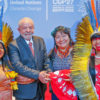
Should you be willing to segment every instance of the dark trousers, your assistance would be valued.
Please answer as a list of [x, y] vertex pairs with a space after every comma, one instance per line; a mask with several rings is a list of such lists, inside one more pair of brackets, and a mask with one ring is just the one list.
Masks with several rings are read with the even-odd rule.
[[16, 98], [16, 100], [42, 100], [44, 99], [40, 97], [42, 96], [38, 95], [32, 99], [26, 99], [20, 98]]
[[34, 100], [32, 99], [28, 99], [16, 98], [16, 100]]
[[52, 100], [59, 100], [56, 95], [52, 92]]
[[40, 98], [36, 97], [32, 99], [26, 99], [20, 98], [16, 98], [16, 100], [42, 100]]

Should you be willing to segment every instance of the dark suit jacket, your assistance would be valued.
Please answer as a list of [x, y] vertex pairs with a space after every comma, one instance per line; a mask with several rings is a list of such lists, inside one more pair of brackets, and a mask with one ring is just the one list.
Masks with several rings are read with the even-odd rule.
[[41, 97], [43, 94], [41, 92], [42, 90], [40, 89], [42, 86], [39, 87], [39, 84], [41, 84], [38, 79], [39, 75], [39, 72], [43, 70], [47, 70], [50, 71], [49, 66], [48, 68], [49, 63], [49, 59], [48, 61], [47, 57], [45, 44], [42, 38], [35, 36], [33, 36], [32, 40], [33, 38], [34, 48], [35, 56], [33, 56], [31, 51], [29, 47], [25, 41], [22, 36], [19, 36], [17, 39], [10, 43], [10, 45], [8, 47], [8, 53], [11, 63], [14, 68], [15, 71], [21, 75], [31, 78], [36, 80], [36, 81], [30, 84], [24, 85], [18, 84], [18, 88], [20, 88], [16, 91], [14, 91], [14, 95], [18, 98], [30, 99], [34, 98], [37, 94], [37, 88], [39, 93], [40, 91]]

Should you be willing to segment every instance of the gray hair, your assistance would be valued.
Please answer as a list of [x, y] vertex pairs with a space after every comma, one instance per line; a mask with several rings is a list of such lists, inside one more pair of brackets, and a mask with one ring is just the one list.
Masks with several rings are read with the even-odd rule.
[[19, 26], [20, 26], [24, 23], [22, 22], [31, 22], [34, 26], [34, 22], [31, 18], [27, 17], [22, 18], [19, 22], [18, 25]]

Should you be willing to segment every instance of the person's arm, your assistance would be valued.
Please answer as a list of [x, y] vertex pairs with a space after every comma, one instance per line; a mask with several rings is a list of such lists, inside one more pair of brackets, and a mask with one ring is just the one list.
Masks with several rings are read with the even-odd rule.
[[25, 76], [29, 78], [31, 78], [37, 80], [39, 79], [42, 83], [46, 83], [47, 81], [47, 79], [45, 79], [45, 75], [46, 77], [47, 75], [45, 71], [41, 71], [41, 72], [37, 70], [32, 69], [27, 66], [22, 64], [20, 60], [19, 53], [19, 51], [17, 47], [11, 44], [8, 46], [8, 52], [9, 58], [13, 67], [15, 71], [21, 75]]
[[19, 52], [18, 48], [12, 44], [11, 43], [8, 47], [8, 52], [9, 58], [13, 67], [15, 71], [21, 75], [31, 78], [35, 79], [36, 81], [39, 77], [39, 73], [41, 73], [37, 70], [32, 69], [25, 65], [24, 66], [20, 60], [19, 53]]

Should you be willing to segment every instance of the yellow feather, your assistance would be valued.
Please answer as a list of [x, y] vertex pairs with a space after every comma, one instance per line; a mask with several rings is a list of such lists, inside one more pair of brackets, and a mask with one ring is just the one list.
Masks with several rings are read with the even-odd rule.
[[89, 18], [86, 16], [80, 24], [79, 24], [77, 28], [76, 43], [74, 47], [74, 52], [72, 64], [71, 71], [72, 79], [74, 83], [75, 87], [78, 91], [79, 93], [79, 97], [83, 100], [97, 100], [97, 98], [95, 90], [90, 77], [88, 72], [89, 58], [92, 46], [91, 43], [90, 37], [93, 32], [92, 26], [91, 25], [89, 21]]
[[100, 27], [99, 25], [98, 31], [100, 32]]
[[2, 39], [2, 41], [3, 41], [6, 48], [6, 50], [8, 45], [13, 39], [13, 33], [10, 27], [11, 26], [6, 25], [8, 24], [3, 24]]

